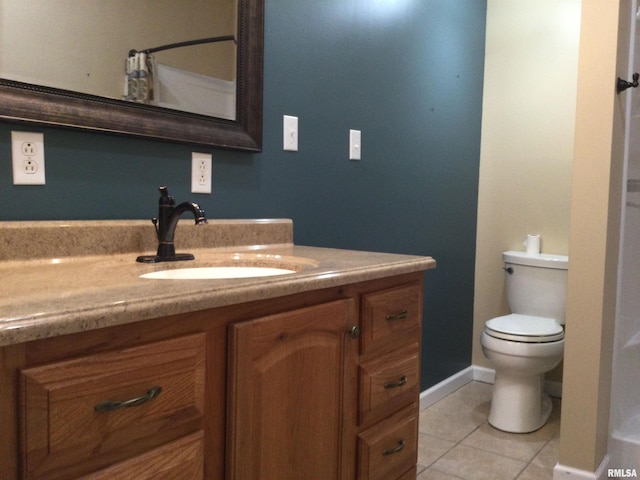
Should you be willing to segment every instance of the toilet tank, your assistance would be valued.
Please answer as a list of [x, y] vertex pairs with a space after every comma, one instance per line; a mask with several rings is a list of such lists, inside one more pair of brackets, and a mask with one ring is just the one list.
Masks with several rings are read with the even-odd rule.
[[565, 322], [568, 266], [568, 257], [563, 255], [553, 255], [549, 254], [529, 255], [523, 252], [515, 251], [509, 251], [502, 254], [505, 270], [507, 300], [512, 313], [553, 318], [563, 326]]

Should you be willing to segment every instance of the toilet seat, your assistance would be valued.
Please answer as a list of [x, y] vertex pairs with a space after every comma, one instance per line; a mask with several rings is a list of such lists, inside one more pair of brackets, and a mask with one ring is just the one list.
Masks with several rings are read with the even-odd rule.
[[526, 343], [542, 343], [558, 341], [564, 339], [564, 330], [554, 319], [550, 318], [518, 314], [511, 314], [488, 320], [485, 325], [485, 332], [492, 337], [500, 339]]

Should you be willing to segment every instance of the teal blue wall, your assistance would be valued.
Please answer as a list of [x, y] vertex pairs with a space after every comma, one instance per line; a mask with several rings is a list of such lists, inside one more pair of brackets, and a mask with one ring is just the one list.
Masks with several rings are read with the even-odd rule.
[[[156, 214], [157, 186], [166, 183], [179, 202], [190, 198], [202, 204], [210, 218], [288, 217], [293, 219], [297, 244], [430, 255], [437, 259], [439, 268], [426, 274], [423, 370], [423, 389], [470, 365], [471, 357], [474, 264], [486, 4], [485, 0], [266, 0], [264, 96], [264, 149], [259, 155], [213, 149], [213, 195], [190, 194], [190, 157], [194, 147], [76, 131], [0, 123], [0, 220], [150, 218]], [[45, 132], [46, 186], [12, 186], [9, 133], [14, 129]], [[299, 116], [299, 152], [282, 151], [282, 114]], [[348, 129], [362, 130], [362, 162], [348, 161]]]

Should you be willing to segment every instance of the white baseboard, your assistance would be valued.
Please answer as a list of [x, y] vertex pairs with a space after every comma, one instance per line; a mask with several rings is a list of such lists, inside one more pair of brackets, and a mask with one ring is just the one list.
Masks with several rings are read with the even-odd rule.
[[559, 463], [555, 465], [553, 472], [553, 480], [604, 480], [608, 478], [607, 471], [609, 464], [609, 455], [606, 455], [595, 472], [587, 471], [561, 465]]
[[424, 409], [435, 403], [474, 379], [473, 372], [473, 366], [470, 366], [422, 392], [420, 396], [420, 410]]
[[[472, 365], [451, 376], [446, 379], [422, 392], [420, 396], [420, 410], [424, 409], [435, 403], [469, 382], [474, 380], [486, 383], [493, 384], [495, 379], [495, 370], [484, 367]], [[545, 391], [549, 396], [560, 398], [562, 397], [562, 383], [555, 381], [545, 381]]]
[[474, 380], [486, 383], [493, 384], [495, 379], [495, 370], [489, 368], [477, 366], [472, 366], [473, 370], [473, 380]]

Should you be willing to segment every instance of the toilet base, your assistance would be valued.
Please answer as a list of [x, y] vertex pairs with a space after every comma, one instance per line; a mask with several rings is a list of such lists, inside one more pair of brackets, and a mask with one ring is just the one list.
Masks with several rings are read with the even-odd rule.
[[500, 430], [512, 433], [528, 433], [539, 429], [546, 423], [550, 416], [552, 409], [551, 399], [543, 391], [544, 375], [531, 375], [527, 376], [511, 375], [507, 372], [496, 372], [490, 411], [488, 421], [494, 427]]

